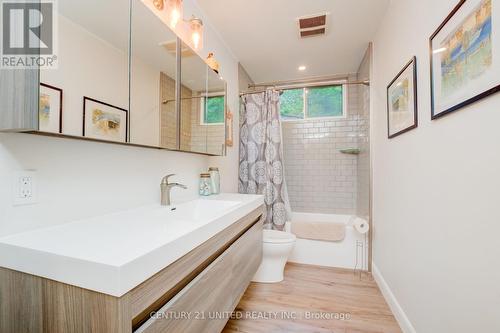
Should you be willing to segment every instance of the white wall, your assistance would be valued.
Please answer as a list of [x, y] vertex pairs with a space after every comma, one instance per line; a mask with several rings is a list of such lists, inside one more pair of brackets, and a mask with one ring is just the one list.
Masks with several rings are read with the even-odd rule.
[[[25, 134], [0, 134], [0, 221], [0, 236], [33, 228], [67, 222], [73, 220], [126, 209], [143, 205], [159, 203], [160, 197], [159, 183], [162, 177], [169, 173], [176, 173], [174, 180], [187, 185], [189, 190], [174, 189], [173, 198], [179, 201], [195, 197], [197, 193], [197, 175], [207, 167], [207, 158], [198, 155], [115, 145], [54, 138]], [[13, 207], [12, 202], [12, 191], [13, 171], [36, 168], [38, 176], [39, 203], [35, 205]]]
[[[500, 232], [500, 213], [498, 209], [500, 184], [500, 130], [499, 93], [435, 121], [430, 120], [430, 86], [428, 38], [457, 4], [456, 0], [400, 0], [392, 2], [374, 41], [374, 63], [372, 84], [374, 196], [374, 262], [416, 331], [420, 333], [453, 332], [500, 332], [500, 274], [498, 237]], [[386, 109], [386, 86], [414, 54], [418, 60], [418, 88], [419, 128], [394, 139], [387, 140]]]
[[128, 63], [126, 51], [118, 49], [59, 14], [59, 41], [58, 69], [52, 70], [40, 70], [40, 82], [52, 85], [63, 89], [63, 134], [82, 136], [83, 112], [83, 95], [123, 108], [128, 109]]
[[[223, 191], [237, 191], [237, 166], [238, 152], [237, 145], [233, 148], [228, 149], [228, 157], [211, 158], [199, 155], [72, 140], [43, 137], [25, 134], [0, 134], [0, 236], [44, 226], [67, 222], [77, 218], [81, 218], [159, 202], [159, 183], [162, 176], [168, 173], [177, 173], [175, 180], [188, 185], [189, 191], [174, 189], [174, 198], [181, 200], [196, 196], [198, 174], [210, 165], [217, 165], [221, 167]], [[184, 14], [187, 18], [193, 13], [201, 17], [205, 23], [204, 48], [200, 53], [204, 58], [209, 51], [213, 51], [221, 66], [221, 73], [228, 82], [228, 102], [237, 119], [238, 93], [238, 62], [216, 32], [211, 27], [208, 18], [198, 11], [195, 0], [184, 0]], [[13, 179], [12, 172], [24, 169], [34, 169], [38, 171], [39, 191], [39, 203], [31, 206], [12, 206], [11, 193]], [[235, 138], [237, 138], [237, 126], [235, 126]]]
[[[59, 61], [57, 70], [40, 70], [40, 81], [63, 89], [63, 134], [81, 136], [83, 124], [83, 95], [123, 108], [128, 109], [129, 98], [128, 87], [128, 68], [127, 50], [121, 50], [112, 45], [61, 15], [59, 15]], [[148, 65], [135, 56], [132, 62], [132, 85], [130, 122], [131, 126], [131, 143], [159, 146], [159, 89], [160, 69], [156, 69]]]

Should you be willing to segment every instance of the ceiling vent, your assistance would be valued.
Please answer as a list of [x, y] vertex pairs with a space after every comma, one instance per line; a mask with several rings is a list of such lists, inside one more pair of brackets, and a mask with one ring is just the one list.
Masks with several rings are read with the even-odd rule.
[[327, 22], [327, 13], [319, 14], [300, 17], [297, 19], [299, 30], [300, 37], [303, 38], [324, 35], [326, 34]]
[[[159, 45], [164, 47], [167, 51], [169, 53], [175, 57], [176, 53], [176, 40], [173, 40], [169, 41], [161, 42]], [[182, 43], [181, 46], [181, 54], [183, 58], [186, 58], [191, 57], [195, 55], [195, 52], [186, 45], [187, 44]]]

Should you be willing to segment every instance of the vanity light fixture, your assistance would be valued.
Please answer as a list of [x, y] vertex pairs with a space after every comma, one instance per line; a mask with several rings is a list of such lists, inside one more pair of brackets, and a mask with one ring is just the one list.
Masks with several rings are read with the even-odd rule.
[[202, 49], [203, 39], [203, 23], [200, 18], [193, 16], [188, 20], [183, 20], [183, 0], [147, 0], [151, 1], [155, 9], [164, 13], [161, 14], [167, 14], [161, 17], [179, 37], [184, 40], [190, 40], [190, 45], [195, 50]]
[[306, 66], [302, 65], [298, 67], [298, 70], [301, 71], [305, 71], [306, 70]]
[[198, 18], [193, 16], [189, 21], [190, 28], [191, 32], [191, 40], [193, 44], [195, 50], [202, 48], [203, 25], [203, 24], [202, 20]]
[[[165, 0], [166, 4], [167, 15], [169, 24], [172, 29], [176, 29], [175, 28], [180, 20], [182, 20], [183, 10], [183, 5], [182, 0]], [[157, 1], [159, 0], [154, 0]]]

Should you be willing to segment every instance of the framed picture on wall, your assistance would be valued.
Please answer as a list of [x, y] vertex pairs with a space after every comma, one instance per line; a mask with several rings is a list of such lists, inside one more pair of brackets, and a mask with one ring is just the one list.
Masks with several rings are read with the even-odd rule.
[[413, 57], [396, 76], [387, 87], [387, 102], [388, 124], [388, 137], [393, 138], [408, 131], [417, 127], [418, 125], [417, 98], [417, 70], [416, 57]]
[[496, 92], [500, 91], [500, 24], [500, 0], [462, 0], [453, 10], [430, 38], [432, 119], [440, 117], [475, 102]]
[[83, 136], [92, 138], [110, 141], [127, 142], [128, 121], [127, 118], [128, 110], [88, 97], [84, 97], [83, 102]]
[[38, 119], [39, 125], [39, 131], [43, 132], [62, 133], [62, 121], [63, 99], [63, 90], [59, 88], [46, 84], [40, 82], [39, 97], [39, 115]]

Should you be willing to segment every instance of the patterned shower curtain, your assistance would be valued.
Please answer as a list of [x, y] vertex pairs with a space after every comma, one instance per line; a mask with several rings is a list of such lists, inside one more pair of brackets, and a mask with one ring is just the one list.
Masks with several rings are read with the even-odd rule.
[[264, 226], [267, 229], [284, 230], [285, 222], [291, 218], [291, 212], [285, 180], [283, 158], [283, 150], [279, 106], [279, 95], [277, 91], [268, 90], [265, 92], [243, 95], [242, 100], [240, 120], [240, 148], [239, 181], [239, 192], [246, 194], [263, 194], [265, 199]]

